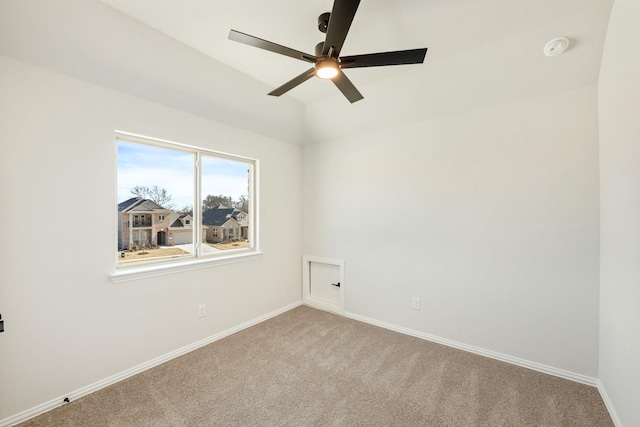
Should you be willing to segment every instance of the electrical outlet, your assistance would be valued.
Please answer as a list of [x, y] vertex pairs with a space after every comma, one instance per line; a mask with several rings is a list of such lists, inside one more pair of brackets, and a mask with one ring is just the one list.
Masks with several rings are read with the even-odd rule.
[[412, 302], [412, 308], [415, 310], [420, 310], [421, 308], [421, 301], [419, 297], [413, 297]]
[[198, 317], [201, 318], [205, 316], [206, 316], [206, 304], [200, 304], [198, 307]]

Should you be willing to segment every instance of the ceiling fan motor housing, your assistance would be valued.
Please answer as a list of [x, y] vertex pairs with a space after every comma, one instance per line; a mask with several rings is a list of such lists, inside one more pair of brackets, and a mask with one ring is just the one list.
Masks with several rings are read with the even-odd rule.
[[328, 25], [330, 17], [330, 12], [328, 12], [321, 14], [318, 18], [318, 28], [322, 33], [326, 33], [328, 28]]

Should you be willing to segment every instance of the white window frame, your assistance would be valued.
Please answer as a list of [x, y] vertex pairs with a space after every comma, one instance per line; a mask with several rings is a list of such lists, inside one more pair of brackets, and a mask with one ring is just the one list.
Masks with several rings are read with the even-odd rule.
[[[249, 211], [247, 218], [249, 225], [249, 237], [250, 247], [214, 253], [202, 253], [201, 248], [203, 236], [203, 228], [202, 221], [192, 221], [193, 237], [195, 253], [193, 256], [171, 260], [149, 261], [139, 265], [118, 265], [114, 256], [114, 270], [110, 276], [113, 283], [118, 283], [133, 280], [225, 264], [242, 262], [260, 258], [262, 254], [259, 244], [258, 176], [259, 168], [259, 160], [171, 141], [159, 139], [121, 131], [115, 131], [115, 147], [117, 159], [118, 141], [126, 141], [191, 153], [195, 154], [194, 171], [194, 199], [193, 218], [202, 218], [202, 187], [200, 169], [201, 159], [203, 155], [247, 163], [250, 172], [248, 189]], [[116, 212], [116, 220], [113, 234], [115, 238], [114, 249], [118, 248], [118, 213]], [[116, 183], [113, 188], [117, 190], [117, 161], [116, 164]]]

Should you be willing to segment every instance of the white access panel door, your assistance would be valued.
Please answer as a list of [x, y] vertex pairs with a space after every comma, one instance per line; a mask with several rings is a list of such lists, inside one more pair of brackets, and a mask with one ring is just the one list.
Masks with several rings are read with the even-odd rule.
[[340, 313], [344, 312], [344, 262], [341, 260], [328, 259], [308, 256], [303, 256], [303, 302], [308, 305]]

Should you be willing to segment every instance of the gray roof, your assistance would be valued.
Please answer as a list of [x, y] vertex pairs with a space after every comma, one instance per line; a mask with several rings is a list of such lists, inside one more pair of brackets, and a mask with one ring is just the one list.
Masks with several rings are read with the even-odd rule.
[[134, 197], [118, 204], [118, 212], [124, 213], [125, 212], [150, 212], [160, 210], [168, 210], [151, 200], [146, 199], [139, 197]]
[[190, 217], [188, 218], [192, 219], [189, 215], [185, 214], [181, 214], [183, 215], [178, 216], [174, 222], [169, 226], [172, 228], [183, 228], [184, 226], [183, 222], [181, 221], [186, 217]]
[[232, 218], [237, 221], [237, 216], [241, 211], [237, 209], [224, 207], [225, 208], [216, 207], [203, 212], [203, 225], [216, 226], [221, 226], [225, 224], [228, 220]]

